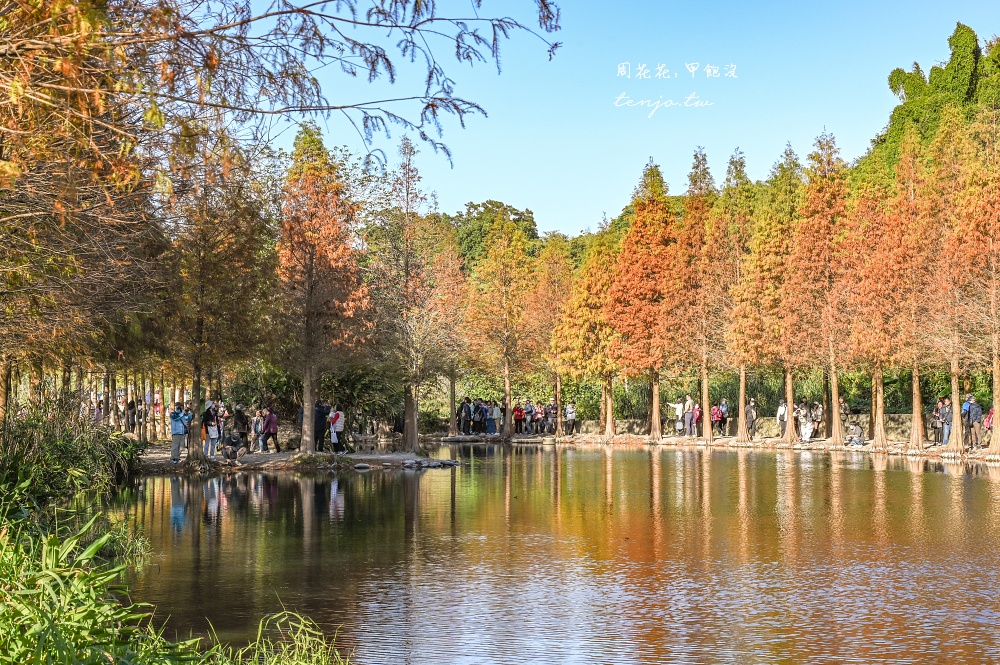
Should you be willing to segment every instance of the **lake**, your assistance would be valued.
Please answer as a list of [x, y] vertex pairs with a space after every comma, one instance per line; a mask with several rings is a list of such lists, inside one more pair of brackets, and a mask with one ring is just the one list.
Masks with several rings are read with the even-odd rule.
[[774, 451], [694, 447], [440, 446], [431, 455], [467, 462], [453, 469], [395, 470], [319, 475], [256, 472], [221, 478], [146, 477], [120, 492], [117, 500], [153, 544], [153, 562], [130, 579], [133, 600], [153, 603], [170, 636], [216, 632], [223, 641], [238, 643], [252, 639], [261, 616], [287, 607], [311, 616], [361, 665], [412, 663], [1000, 663], [1000, 468], [871, 455], [859, 452]]

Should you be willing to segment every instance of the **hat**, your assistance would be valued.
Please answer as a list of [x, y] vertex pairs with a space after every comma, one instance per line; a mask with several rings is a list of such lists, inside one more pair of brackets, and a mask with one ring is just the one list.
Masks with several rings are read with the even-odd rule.
[[213, 401], [211, 400], [207, 400], [206, 403], [206, 408], [211, 408], [215, 405]]
[[234, 408], [238, 411], [241, 411], [245, 410], [245, 406], [243, 405], [238, 405]]

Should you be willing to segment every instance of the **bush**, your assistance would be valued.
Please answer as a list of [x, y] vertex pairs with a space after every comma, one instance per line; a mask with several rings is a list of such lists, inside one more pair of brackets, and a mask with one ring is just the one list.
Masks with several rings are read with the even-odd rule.
[[24, 500], [26, 483], [13, 490], [0, 486], [0, 496], [20, 496], [23, 500], [0, 502], [0, 665], [32, 663], [165, 665], [177, 663], [198, 663], [206, 665], [338, 665], [347, 663], [314, 622], [291, 613], [280, 613], [261, 621], [257, 639], [247, 647], [236, 649], [215, 644], [202, 651], [199, 640], [170, 642], [153, 626], [148, 607], [124, 604], [118, 598], [123, 567], [100, 563], [97, 555], [111, 543], [112, 534], [105, 534], [84, 545], [95, 526], [96, 518], [65, 538], [40, 526], [33, 518], [35, 510]]
[[0, 483], [10, 484], [28, 482], [28, 492], [42, 500], [52, 497], [67, 497], [83, 489], [106, 490], [118, 479], [138, 470], [143, 446], [136, 438], [93, 423], [89, 418], [81, 418], [68, 402], [54, 402], [35, 409], [8, 416], [0, 427]]

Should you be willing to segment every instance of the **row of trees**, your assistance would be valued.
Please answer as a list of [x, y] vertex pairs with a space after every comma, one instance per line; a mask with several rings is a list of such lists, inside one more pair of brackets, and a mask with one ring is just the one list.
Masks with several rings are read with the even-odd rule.
[[[416, 448], [420, 403], [445, 380], [453, 433], [457, 391], [470, 372], [501, 377], [507, 405], [515, 402], [514, 386], [530, 376], [551, 386], [560, 402], [564, 379], [601, 385], [600, 416], [606, 434], [614, 435], [614, 381], [648, 381], [652, 394], [648, 429], [660, 437], [660, 382], [665, 375], [698, 378], [704, 413], [711, 411], [710, 379], [723, 373], [739, 376], [739, 414], [745, 413], [747, 371], [765, 369], [783, 372], [787, 400], [792, 401], [795, 379], [820, 368], [829, 380], [834, 423], [841, 372], [862, 369], [873, 376], [875, 448], [885, 449], [883, 374], [903, 368], [913, 373], [913, 448], [922, 443], [920, 373], [946, 367], [957, 403], [961, 374], [989, 369], [1000, 382], [1000, 247], [995, 247], [1000, 190], [997, 160], [1000, 96], [1000, 48], [992, 41], [982, 53], [975, 33], [960, 24], [951, 38], [952, 57], [944, 67], [893, 71], [888, 80], [902, 102], [867, 154], [850, 166], [842, 160], [832, 134], [821, 133], [804, 165], [789, 146], [763, 182], [751, 181], [739, 150], [731, 157], [722, 187], [716, 185], [703, 150], [696, 150], [685, 193], [673, 196], [652, 159], [622, 214], [592, 234], [538, 236], [532, 214], [491, 200], [453, 215], [437, 212], [414, 164], [416, 147], [404, 138], [394, 168], [383, 169], [324, 146], [317, 126], [304, 124], [290, 156], [270, 153], [262, 143], [233, 130], [234, 111], [206, 102], [175, 138], [143, 154], [153, 161], [138, 168], [135, 185], [109, 187], [103, 170], [86, 176], [105, 189], [89, 198], [63, 181], [58, 200], [24, 202], [31, 175], [48, 167], [52, 155], [4, 162], [13, 185], [0, 199], [4, 216], [1, 411], [5, 408], [15, 366], [29, 369], [29, 393], [70, 391], [74, 367], [96, 370], [103, 394], [114, 393], [116, 378], [140, 367], [147, 376], [179, 377], [201, 400], [206, 371], [216, 393], [239, 367], [266, 361], [302, 382], [297, 401], [308, 410], [319, 392], [334, 397], [361, 374], [380, 378], [381, 396], [398, 394], [406, 446]], [[140, 130], [155, 135], [158, 116], [147, 107]], [[307, 451], [314, 446], [311, 418], [303, 418], [302, 442]], [[110, 198], [121, 227], [93, 202]], [[962, 450], [961, 427], [953, 428], [952, 450]], [[396, 412], [393, 396], [381, 415]], [[738, 439], [748, 437], [742, 417]], [[545, 29], [547, 6], [538, 4]]]

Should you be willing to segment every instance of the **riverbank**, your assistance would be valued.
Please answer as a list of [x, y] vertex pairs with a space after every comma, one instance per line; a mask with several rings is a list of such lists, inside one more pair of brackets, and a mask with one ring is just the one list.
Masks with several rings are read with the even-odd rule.
[[[149, 475], [207, 473], [234, 473], [250, 471], [363, 471], [399, 468], [443, 468], [463, 465], [461, 460], [432, 459], [420, 454], [390, 450], [378, 450], [376, 446], [370, 446], [363, 452], [337, 455], [329, 452], [307, 453], [286, 449], [279, 453], [248, 453], [241, 457], [238, 465], [226, 465], [219, 453], [215, 461], [186, 460], [178, 464], [171, 463], [169, 442], [150, 442], [141, 459], [139, 473]], [[671, 436], [662, 438], [658, 445], [665, 447], [747, 448], [765, 450], [854, 451], [879, 454], [986, 462], [1000, 462], [984, 448], [958, 455], [928, 442], [919, 450], [909, 450], [905, 441], [890, 442], [886, 451], [876, 451], [870, 442], [863, 446], [833, 446], [826, 438], [790, 444], [776, 437], [759, 439], [746, 443], [737, 443], [734, 436], [715, 438], [710, 446], [704, 438]], [[509, 445], [572, 445], [591, 446], [598, 445], [622, 447], [652, 445], [653, 441], [648, 436], [625, 434], [610, 437], [593, 434], [580, 434], [566, 437], [521, 436], [513, 439]], [[438, 436], [420, 437], [423, 445], [463, 445], [490, 446], [504, 443], [498, 435], [486, 436]]]

